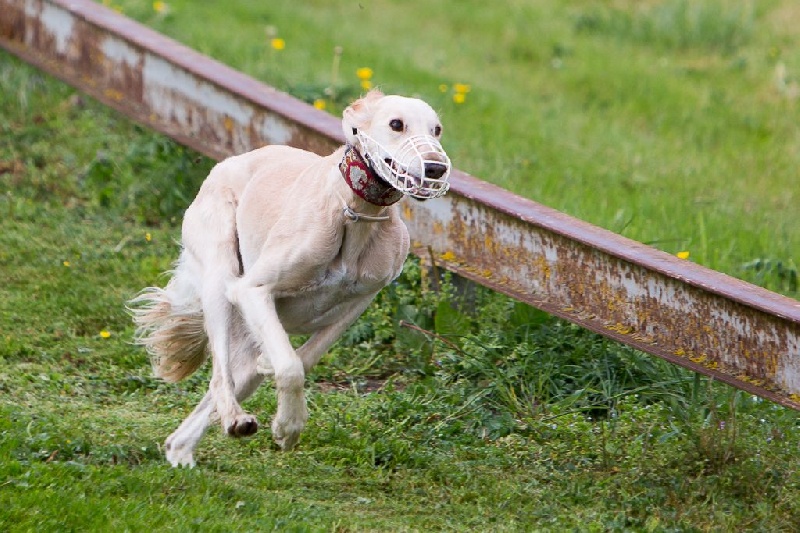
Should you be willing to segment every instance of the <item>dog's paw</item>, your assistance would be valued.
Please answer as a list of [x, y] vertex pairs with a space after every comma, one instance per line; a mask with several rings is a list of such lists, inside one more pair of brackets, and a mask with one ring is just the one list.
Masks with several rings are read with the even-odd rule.
[[258, 424], [256, 419], [253, 415], [247, 414], [243, 414], [236, 417], [231, 424], [226, 427], [226, 431], [229, 436], [236, 437], [245, 437], [250, 436], [256, 433], [258, 428]]
[[301, 431], [287, 431], [286, 428], [281, 427], [277, 427], [273, 424], [272, 432], [274, 442], [279, 446], [282, 451], [290, 451], [295, 448], [295, 447], [299, 441]]
[[192, 450], [185, 447], [176, 446], [168, 439], [165, 444], [166, 458], [173, 468], [187, 467], [191, 469], [195, 467], [195, 459], [194, 461]]
[[272, 433], [273, 439], [280, 448], [284, 451], [290, 451], [297, 445], [301, 433], [305, 427], [308, 417], [308, 413], [304, 403], [299, 413], [294, 417], [282, 417], [276, 416], [272, 424]]

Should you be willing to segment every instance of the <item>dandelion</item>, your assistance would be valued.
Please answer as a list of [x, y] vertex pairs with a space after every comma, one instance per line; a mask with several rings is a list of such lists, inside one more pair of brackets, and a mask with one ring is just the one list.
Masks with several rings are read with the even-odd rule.
[[455, 83], [453, 86], [453, 92], [454, 90], [453, 99], [454, 103], [459, 104], [459, 105], [464, 103], [466, 99], [466, 94], [471, 91], [471, 87], [469, 84], [459, 83]]
[[65, 261], [67, 260], [63, 261], [63, 266], [69, 268], [71, 265], [70, 261]]
[[371, 89], [373, 86], [371, 79], [373, 75], [373, 70], [368, 67], [362, 67], [356, 70], [357, 77], [361, 80], [360, 83], [362, 89], [367, 90]]
[[680, 251], [676, 253], [676, 256], [681, 259], [688, 259], [690, 255], [690, 252], [688, 251]]
[[151, 233], [147, 232], [145, 234], [145, 239], [147, 242], [151, 242], [152, 238], [152, 237]]
[[265, 27], [264, 31], [265, 31], [266, 38], [269, 43], [269, 45], [273, 51], [279, 51], [284, 50], [286, 44], [283, 38], [278, 37], [278, 31], [276, 27], [271, 25]]
[[99, 334], [101, 338], [102, 338], [106, 339], [111, 337], [111, 333], [110, 332], [106, 330], [102, 330]]
[[319, 110], [325, 110], [327, 106], [326, 101], [323, 99], [315, 99], [313, 103], [314, 108], [315, 108]]
[[356, 70], [356, 74], [359, 79], [363, 81], [372, 79], [373, 74], [373, 70], [368, 67], [362, 67]]
[[159, 14], [165, 14], [169, 12], [169, 8], [167, 4], [161, 0], [157, 0], [153, 2], [152, 6], [154, 11]]

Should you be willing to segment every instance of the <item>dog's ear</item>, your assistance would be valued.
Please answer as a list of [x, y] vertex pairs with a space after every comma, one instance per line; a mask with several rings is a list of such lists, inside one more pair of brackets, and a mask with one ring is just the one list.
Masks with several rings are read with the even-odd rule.
[[343, 113], [343, 131], [348, 143], [353, 146], [355, 142], [355, 136], [358, 130], [368, 128], [372, 118], [375, 103], [384, 96], [382, 92], [376, 89], [373, 89], [363, 97], [355, 101], [346, 108]]

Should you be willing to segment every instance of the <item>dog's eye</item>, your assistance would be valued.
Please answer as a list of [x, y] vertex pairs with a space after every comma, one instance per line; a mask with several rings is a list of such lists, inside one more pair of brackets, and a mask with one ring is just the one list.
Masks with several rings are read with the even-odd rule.
[[435, 137], [439, 137], [441, 135], [442, 131], [442, 127], [440, 125], [436, 125], [434, 129], [434, 135]]
[[394, 119], [389, 122], [390, 127], [393, 131], [398, 132], [402, 132], [404, 129], [404, 124], [402, 120], [396, 119]]

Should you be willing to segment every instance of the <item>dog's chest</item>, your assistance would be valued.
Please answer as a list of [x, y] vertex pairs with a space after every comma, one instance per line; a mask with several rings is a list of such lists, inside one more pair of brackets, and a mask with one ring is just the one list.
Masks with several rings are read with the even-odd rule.
[[338, 261], [329, 266], [316, 282], [306, 291], [306, 296], [321, 301], [360, 295], [374, 290], [375, 280], [373, 275], [365, 275], [359, 265], [351, 265]]
[[382, 288], [391, 279], [389, 275], [381, 279], [377, 279], [372, 276], [364, 276], [362, 272], [344, 265], [333, 265], [313, 283], [307, 286], [300, 292], [289, 295], [282, 295], [276, 301], [276, 308], [284, 328], [291, 333], [309, 333], [333, 323], [357, 301], [370, 296]]
[[280, 294], [275, 306], [286, 330], [295, 333], [309, 333], [335, 322], [354, 305], [372, 297], [399, 274], [403, 263], [405, 249], [392, 246], [387, 234], [372, 241], [371, 245], [363, 246], [364, 240], [355, 242], [363, 245], [356, 247], [349, 247], [346, 237], [336, 256], [317, 270], [297, 292]]

